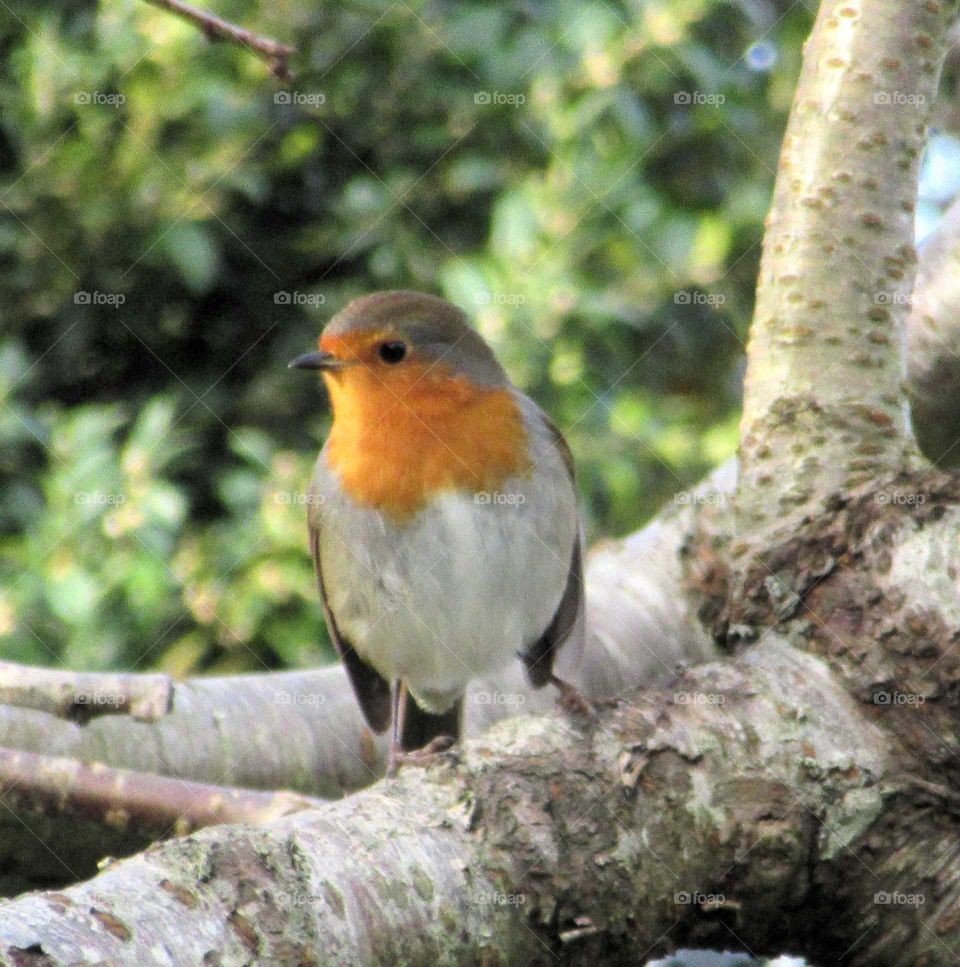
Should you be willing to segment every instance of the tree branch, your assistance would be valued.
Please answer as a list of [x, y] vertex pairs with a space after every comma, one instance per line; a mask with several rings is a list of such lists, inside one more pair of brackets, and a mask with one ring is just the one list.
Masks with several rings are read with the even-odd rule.
[[[853, 5], [843, 0], [824, 0], [806, 50], [802, 72], [782, 150], [773, 203], [767, 225], [748, 360], [741, 434], [741, 460], [744, 522], [780, 522], [788, 529], [827, 493], [853, 489], [866, 480], [896, 472], [914, 461], [915, 450], [907, 416], [901, 349], [914, 262], [913, 221], [920, 158], [925, 138], [928, 107], [934, 99], [954, 4], [874, 0]], [[789, 478], [788, 489], [774, 485]]]
[[[199, 964], [214, 950], [224, 962], [304, 963], [529, 963], [557, 958], [564, 963], [638, 962], [679, 945], [713, 945], [761, 953], [786, 948], [821, 961], [844, 950], [858, 963], [888, 964], [890, 948], [905, 962], [941, 963], [956, 944], [960, 890], [949, 863], [930, 868], [929, 856], [956, 841], [956, 820], [943, 810], [916, 810], [896, 785], [897, 754], [885, 730], [871, 723], [821, 663], [772, 636], [740, 661], [692, 669], [665, 692], [653, 692], [607, 711], [588, 735], [560, 716], [506, 722], [427, 773], [406, 767], [398, 778], [342, 801], [254, 827], [208, 829], [111, 865], [94, 880], [53, 894], [31, 894], [0, 906], [0, 951], [12, 962], [29, 951], [53, 964], [70, 962], [81, 947], [89, 961], [140, 964], [145, 950], [162, 950], [174, 964]], [[877, 904], [877, 894], [923, 897], [913, 904]], [[824, 906], [817, 931], [808, 927]]]
[[8, 662], [0, 662], [0, 704], [33, 709], [73, 721], [84, 722], [98, 716], [112, 714], [128, 714], [141, 721], [152, 721], [167, 714], [172, 705], [173, 683], [167, 675], [159, 674], [86, 673], [25, 666]]
[[92, 821], [114, 828], [132, 837], [152, 839], [184, 834], [200, 827], [225, 823], [261, 823], [297, 810], [323, 804], [321, 800], [285, 792], [266, 792], [217, 786], [129, 770], [121, 770], [60, 757], [42, 756], [17, 750], [0, 748], [0, 782], [4, 789], [4, 804], [16, 813]]
[[288, 62], [290, 57], [296, 53], [296, 48], [279, 42], [270, 38], [261, 37], [246, 29], [228, 22], [214, 15], [179, 0], [145, 0], [145, 2], [171, 13], [200, 28], [210, 42], [226, 41], [246, 48], [267, 62], [274, 76], [285, 82], [293, 81]]

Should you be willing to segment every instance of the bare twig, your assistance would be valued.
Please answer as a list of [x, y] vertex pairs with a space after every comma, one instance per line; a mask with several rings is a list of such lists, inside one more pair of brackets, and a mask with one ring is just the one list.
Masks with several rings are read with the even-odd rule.
[[296, 53], [296, 48], [269, 38], [259, 36], [246, 29], [230, 23], [214, 15], [179, 0], [145, 0], [150, 4], [167, 11], [199, 27], [210, 42], [225, 41], [245, 47], [266, 61], [270, 66], [272, 74], [282, 81], [288, 82], [294, 79], [289, 69], [289, 58]]
[[129, 770], [111, 768], [99, 763], [87, 764], [74, 759], [41, 755], [0, 747], [0, 784], [3, 788], [5, 802], [19, 813], [93, 820], [112, 827], [151, 838], [185, 834], [201, 827], [226, 823], [263, 823], [302, 809], [322, 805], [322, 800], [285, 791], [271, 792], [225, 787]]
[[14, 663], [0, 662], [0, 703], [47, 712], [61, 718], [83, 722], [95, 717], [112, 714], [127, 714], [142, 721], [153, 721], [166, 715], [170, 710], [174, 684], [166, 674], [83, 673], [25, 666]]

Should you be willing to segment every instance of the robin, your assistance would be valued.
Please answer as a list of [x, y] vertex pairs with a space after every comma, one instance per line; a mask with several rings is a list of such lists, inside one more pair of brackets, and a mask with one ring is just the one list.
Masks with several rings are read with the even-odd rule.
[[319, 349], [291, 361], [291, 368], [320, 370], [332, 403], [334, 423], [315, 467], [308, 503], [309, 540], [326, 622], [369, 727], [381, 734], [392, 724], [389, 772], [408, 759], [430, 754], [460, 737], [464, 692], [470, 680], [501, 668], [520, 655], [532, 687], [555, 684], [568, 705], [590, 710], [574, 688], [553, 675], [554, 656], [566, 640], [583, 635], [584, 600], [580, 541], [572, 455], [560, 431], [531, 399], [518, 390], [460, 309], [436, 296], [410, 291], [386, 291], [354, 300], [328, 322], [319, 340]]

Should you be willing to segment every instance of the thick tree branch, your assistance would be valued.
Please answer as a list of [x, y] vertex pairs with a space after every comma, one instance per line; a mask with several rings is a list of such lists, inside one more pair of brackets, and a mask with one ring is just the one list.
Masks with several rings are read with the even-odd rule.
[[852, 489], [872, 477], [889, 475], [911, 463], [915, 454], [903, 387], [902, 341], [914, 262], [913, 222], [919, 162], [925, 139], [928, 107], [934, 99], [954, 3], [894, 0], [824, 0], [806, 50], [802, 72], [784, 143], [765, 241], [750, 345], [741, 433], [741, 458], [744, 523], [781, 521], [789, 528], [828, 493]]
[[[112, 865], [93, 881], [53, 894], [31, 894], [0, 907], [0, 949], [11, 962], [31, 952], [49, 964], [70, 963], [79, 948], [89, 960], [142, 965], [145, 951], [163, 951], [168, 964], [197, 964], [215, 953], [224, 962], [371, 964], [392, 962], [437, 963], [635, 962], [679, 944], [734, 946], [757, 953], [786, 948], [820, 960], [846, 949], [855, 962], [885, 964], [893, 948], [902, 962], [941, 963], [956, 947], [960, 887], [948, 863], [930, 869], [930, 850], [949, 847], [957, 836], [956, 822], [946, 810], [920, 808], [909, 800], [913, 779], [898, 772], [899, 751], [882, 728], [869, 722], [821, 663], [772, 637], [737, 663], [702, 666], [683, 675], [670, 689], [623, 702], [586, 735], [565, 718], [515, 719], [463, 747], [455, 758], [426, 772], [405, 768], [398, 779], [341, 801], [252, 828], [242, 826], [204, 831]], [[880, 895], [923, 897], [913, 904], [877, 904]], [[809, 930], [810, 917], [828, 905], [819, 930]]]

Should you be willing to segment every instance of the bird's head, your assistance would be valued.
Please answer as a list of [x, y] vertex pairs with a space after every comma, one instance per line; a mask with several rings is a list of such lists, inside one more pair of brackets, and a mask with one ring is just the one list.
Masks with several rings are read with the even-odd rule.
[[411, 291], [390, 291], [363, 297], [350, 303], [328, 323], [320, 338], [318, 351], [297, 358], [290, 366], [321, 371], [331, 398], [335, 417], [325, 449], [329, 465], [336, 469], [347, 492], [359, 503], [385, 510], [399, 520], [407, 517], [439, 491], [454, 489], [473, 491], [492, 490], [509, 476], [529, 470], [527, 435], [513, 386], [486, 343], [467, 323], [463, 311], [437, 297]]
[[377, 293], [354, 300], [330, 320], [319, 339], [318, 350], [292, 360], [290, 367], [321, 371], [335, 407], [358, 395], [372, 402], [434, 400], [447, 393], [453, 402], [466, 389], [502, 389], [510, 385], [506, 375], [482, 337], [468, 325], [464, 312], [437, 296], [402, 290]]

